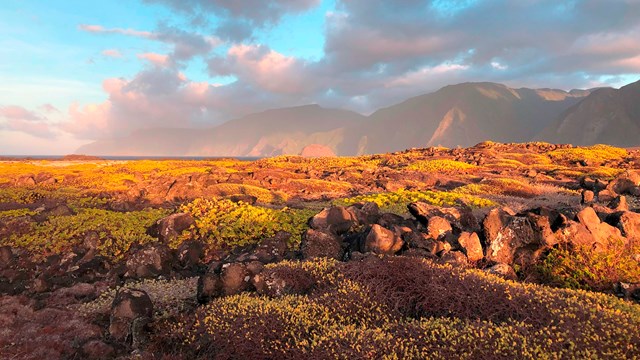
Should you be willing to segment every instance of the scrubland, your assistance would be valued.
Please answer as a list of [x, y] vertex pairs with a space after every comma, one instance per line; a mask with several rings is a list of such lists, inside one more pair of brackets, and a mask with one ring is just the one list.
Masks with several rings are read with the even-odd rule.
[[[0, 162], [0, 356], [7, 359], [72, 358], [217, 359], [323, 359], [327, 358], [446, 359], [609, 359], [640, 358], [640, 152], [600, 145], [583, 148], [542, 143], [506, 144], [486, 142], [467, 149], [430, 148], [358, 157], [307, 158], [283, 156], [252, 161], [217, 159], [198, 161], [17, 160]], [[144, 295], [131, 295], [123, 289], [136, 289]]]

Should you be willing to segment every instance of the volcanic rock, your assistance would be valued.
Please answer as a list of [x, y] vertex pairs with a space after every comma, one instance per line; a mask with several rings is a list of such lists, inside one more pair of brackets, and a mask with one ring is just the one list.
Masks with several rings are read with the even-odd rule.
[[342, 240], [337, 236], [333, 234], [312, 229], [308, 229], [303, 235], [300, 250], [304, 259], [323, 257], [333, 258], [338, 260], [342, 259], [344, 252], [342, 245]]
[[142, 336], [143, 326], [150, 322], [153, 316], [153, 304], [148, 294], [144, 290], [124, 288], [118, 291], [111, 307], [109, 331], [110, 335], [115, 339], [119, 341], [127, 341], [131, 336], [131, 342], [135, 342]]

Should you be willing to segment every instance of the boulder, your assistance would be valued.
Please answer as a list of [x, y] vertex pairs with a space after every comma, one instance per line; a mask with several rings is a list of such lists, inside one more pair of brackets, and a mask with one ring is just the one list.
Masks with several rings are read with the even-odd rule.
[[637, 244], [640, 243], [640, 214], [634, 212], [628, 211], [625, 211], [614, 214], [614, 224], [628, 240], [633, 242]]
[[181, 243], [176, 252], [177, 259], [181, 267], [185, 269], [191, 269], [195, 270], [199, 266], [204, 255], [204, 246], [201, 241], [192, 240], [188, 240]]
[[99, 234], [95, 231], [88, 231], [85, 235], [83, 240], [83, 244], [82, 245], [85, 250], [89, 251], [93, 251], [97, 250], [97, 249], [100, 244], [100, 238]]
[[396, 226], [406, 226], [411, 221], [408, 221], [403, 217], [399, 215], [391, 213], [382, 213], [376, 223], [381, 226], [390, 229]]
[[222, 290], [225, 295], [234, 295], [250, 289], [250, 282], [252, 275], [245, 265], [241, 263], [232, 263], [223, 265], [221, 272], [220, 278], [222, 282]]
[[14, 256], [12, 248], [9, 246], [0, 246], [0, 269], [4, 269], [9, 267], [13, 261], [15, 256]]
[[612, 209], [616, 211], [627, 211], [630, 209], [629, 208], [626, 197], [624, 195], [620, 195], [611, 201], [608, 205], [609, 208]]
[[581, 196], [581, 203], [584, 204], [590, 204], [594, 202], [595, 200], [595, 193], [591, 190], [583, 190]]
[[183, 231], [188, 230], [191, 226], [195, 224], [195, 220], [193, 218], [190, 214], [182, 213], [177, 213], [168, 216], [164, 218], [157, 221], [159, 240], [164, 243], [168, 243], [176, 240]]
[[640, 196], [640, 172], [628, 170], [623, 173], [619, 175], [608, 184], [607, 189], [616, 194], [624, 195], [626, 194], [636, 196]]
[[301, 255], [306, 259], [324, 257], [341, 260], [344, 254], [344, 250], [342, 244], [342, 240], [334, 234], [320, 231], [312, 229], [308, 229], [302, 236], [302, 240], [300, 246]]
[[309, 225], [312, 229], [328, 231], [340, 235], [349, 231], [357, 222], [356, 216], [348, 211], [343, 207], [339, 206], [335, 206], [330, 208], [326, 208], [314, 216], [309, 221]]
[[460, 234], [457, 240], [463, 252], [467, 257], [470, 262], [475, 262], [480, 260], [484, 258], [483, 249], [480, 240], [477, 233], [464, 232]]
[[598, 192], [597, 198], [598, 196], [598, 201], [604, 203], [608, 203], [614, 200], [618, 195], [618, 194], [613, 191], [608, 189], [605, 189]]
[[629, 283], [619, 282], [614, 285], [614, 291], [617, 296], [628, 300], [632, 300], [640, 304], [640, 283]]
[[443, 256], [439, 258], [439, 262], [443, 264], [449, 264], [455, 266], [464, 266], [468, 265], [468, 259], [466, 255], [459, 251], [448, 251], [450, 252], [446, 252]]
[[489, 212], [483, 223], [486, 242], [486, 259], [497, 263], [527, 265], [536, 261], [542, 254], [544, 250], [557, 243], [557, 239], [551, 230], [548, 218], [531, 213], [516, 216], [512, 215], [501, 209], [494, 209]]
[[220, 276], [214, 273], [206, 273], [198, 278], [197, 291], [197, 299], [198, 303], [203, 304], [210, 302], [213, 299], [224, 295], [223, 284]]
[[[576, 215], [576, 219], [583, 225], [584, 225], [591, 234], [595, 243], [591, 244], [596, 251], [603, 251], [608, 249], [613, 241], [624, 241], [620, 230], [608, 224], [601, 221], [594, 209], [590, 207], [586, 207]], [[570, 241], [575, 242], [575, 239]]]
[[257, 275], [261, 273], [264, 271], [265, 265], [259, 261], [251, 261], [247, 263], [245, 263], [245, 264], [249, 273], [253, 276]]
[[430, 218], [436, 216], [442, 217], [448, 221], [454, 229], [458, 229], [460, 231], [469, 231], [473, 232], [480, 231], [481, 229], [477, 220], [470, 209], [466, 207], [459, 208], [449, 207], [442, 207], [433, 205], [423, 202], [416, 202], [408, 204], [407, 208], [414, 218], [427, 227]]
[[150, 322], [153, 316], [153, 304], [148, 294], [144, 290], [124, 288], [118, 291], [111, 306], [109, 330], [110, 335], [115, 339], [122, 342], [127, 341], [134, 343], [139, 342], [139, 338], [143, 337], [144, 326]]
[[247, 194], [238, 194], [234, 195], [231, 195], [226, 198], [234, 202], [238, 203], [240, 202], [252, 205], [256, 204], [256, 203], [258, 199], [256, 196], [254, 196]]
[[174, 258], [172, 250], [166, 244], [152, 244], [141, 248], [128, 256], [125, 264], [126, 266], [126, 271], [125, 276], [131, 278], [149, 278], [168, 274], [172, 268]]
[[570, 220], [565, 220], [563, 223], [554, 233], [559, 242], [564, 243], [570, 244], [574, 246], [582, 246], [593, 247], [596, 241], [593, 236], [589, 231], [583, 224]]
[[45, 212], [47, 216], [70, 216], [74, 214], [74, 213], [71, 208], [70, 209], [67, 205], [61, 204], [49, 209], [48, 208]]
[[390, 255], [394, 254], [400, 250], [404, 244], [403, 240], [394, 232], [383, 227], [377, 224], [373, 224], [370, 228], [365, 238], [361, 248], [362, 252], [372, 252], [378, 254], [386, 254]]
[[305, 271], [293, 271], [290, 269], [268, 269], [255, 277], [256, 290], [261, 295], [266, 295], [272, 297], [277, 297], [296, 294], [299, 295], [307, 294], [312, 288], [315, 282], [313, 277]]
[[291, 237], [290, 233], [284, 231], [280, 231], [273, 236], [273, 237], [262, 240], [260, 244], [254, 249], [253, 254], [257, 260], [264, 264], [282, 261], [287, 253], [288, 243]]
[[418, 231], [400, 231], [402, 240], [406, 243], [408, 248], [416, 250], [423, 250], [431, 254], [435, 254], [436, 250], [436, 241], [430, 237], [428, 235]]
[[348, 207], [346, 210], [355, 215], [357, 222], [362, 225], [369, 225], [373, 224], [377, 222], [380, 216], [380, 212], [379, 208], [377, 204], [372, 202], [366, 202], [364, 203], [358, 203]]
[[36, 185], [36, 181], [33, 175], [24, 175], [19, 177], [18, 177], [15, 182], [15, 186], [26, 186], [28, 187]]
[[438, 216], [432, 216], [428, 221], [427, 232], [430, 237], [434, 239], [440, 239], [444, 237], [452, 232], [452, 228], [450, 223], [445, 218]]
[[436, 241], [435, 244], [435, 252], [438, 256], [442, 256], [452, 250], [452, 247], [450, 243], [446, 241]]

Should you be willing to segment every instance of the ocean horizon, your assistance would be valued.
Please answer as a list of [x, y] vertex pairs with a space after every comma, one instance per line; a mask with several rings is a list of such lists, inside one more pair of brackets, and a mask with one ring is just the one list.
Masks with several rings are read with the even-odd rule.
[[[71, 158], [67, 159], [67, 158], [75, 155], [0, 155], [0, 161], [23, 160], [58, 160], [81, 161], [91, 161], [93, 157], [96, 160], [110, 160], [114, 161], [137, 160], [181, 160], [204, 161], [209, 160], [232, 159], [243, 161], [255, 161], [266, 157], [229, 156], [89, 156], [85, 159], [80, 158], [76, 159]], [[80, 156], [86, 156], [84, 155], [77, 155]]]

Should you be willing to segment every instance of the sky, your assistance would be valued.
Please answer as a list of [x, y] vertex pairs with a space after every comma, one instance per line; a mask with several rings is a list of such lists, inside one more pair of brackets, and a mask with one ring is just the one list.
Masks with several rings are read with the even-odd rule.
[[276, 0], [1, 0], [0, 5], [0, 155], [68, 154], [90, 141], [125, 136], [132, 131], [156, 127], [212, 127], [225, 121], [267, 109], [310, 104], [347, 109], [365, 114], [414, 96], [434, 91], [443, 86], [470, 81], [494, 81], [514, 87], [587, 88], [602, 86], [620, 87], [640, 78], [640, 0], [451, 0]]

